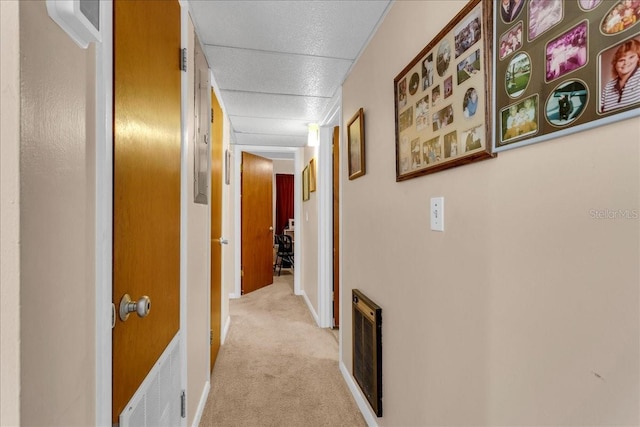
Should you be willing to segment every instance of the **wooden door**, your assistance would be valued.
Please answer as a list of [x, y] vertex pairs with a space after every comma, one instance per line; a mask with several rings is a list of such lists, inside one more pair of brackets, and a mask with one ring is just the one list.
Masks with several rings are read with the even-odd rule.
[[242, 235], [241, 263], [242, 267], [242, 293], [245, 294], [273, 283], [273, 166], [271, 160], [249, 153], [243, 152], [242, 159], [241, 209]]
[[340, 166], [339, 159], [339, 134], [340, 132], [339, 127], [334, 127], [332, 146], [333, 168], [332, 166], [333, 196], [333, 324], [334, 328], [338, 328], [340, 319], [339, 316], [340, 312], [339, 301], [340, 288], [339, 277], [339, 229], [340, 225], [339, 220], [339, 170]]
[[118, 422], [118, 416], [179, 329], [180, 273], [180, 216], [181, 80], [178, 58], [180, 43], [180, 8], [177, 1], [164, 0], [160, 1], [115, 1], [114, 6], [114, 83], [113, 258], [113, 300], [117, 308], [124, 294], [129, 294], [134, 301], [145, 295], [151, 299], [151, 310], [146, 317], [140, 318], [133, 312], [125, 322], [118, 319], [113, 330], [113, 377], [112, 416], [114, 423]]
[[212, 127], [211, 132], [212, 169], [211, 178], [211, 334], [210, 369], [212, 370], [220, 347], [221, 321], [221, 263], [222, 247], [220, 239], [222, 235], [222, 188], [223, 162], [222, 155], [223, 123], [223, 115], [222, 110], [213, 90], [211, 90]]

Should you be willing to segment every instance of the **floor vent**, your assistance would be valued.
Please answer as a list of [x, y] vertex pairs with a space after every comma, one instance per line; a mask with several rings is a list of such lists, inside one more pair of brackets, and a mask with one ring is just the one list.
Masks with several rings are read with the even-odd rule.
[[353, 371], [354, 377], [378, 418], [382, 416], [382, 348], [381, 337], [382, 309], [358, 290], [354, 289], [352, 293], [353, 333]]

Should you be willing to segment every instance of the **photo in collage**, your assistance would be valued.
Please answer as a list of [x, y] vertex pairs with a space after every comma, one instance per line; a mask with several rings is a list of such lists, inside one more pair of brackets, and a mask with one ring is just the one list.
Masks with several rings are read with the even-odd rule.
[[496, 41], [498, 49], [495, 55], [495, 104], [496, 132], [493, 148], [496, 152], [550, 139], [561, 133], [566, 134], [635, 116], [640, 115], [640, 12], [640, 0], [500, 0], [496, 6]]
[[475, 0], [468, 5], [467, 12], [459, 21], [450, 23], [394, 81], [396, 98], [396, 141], [397, 181], [410, 178], [446, 168], [456, 166], [462, 158], [477, 154], [477, 158], [490, 156], [487, 145], [486, 75], [483, 60], [487, 55], [483, 13], [491, 12], [489, 5], [484, 6], [480, 0]]

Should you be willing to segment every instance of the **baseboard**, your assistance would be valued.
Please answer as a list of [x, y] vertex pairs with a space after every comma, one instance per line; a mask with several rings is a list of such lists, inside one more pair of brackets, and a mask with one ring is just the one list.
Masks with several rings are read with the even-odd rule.
[[230, 326], [230, 320], [231, 322], [230, 316], [228, 316], [225, 322], [225, 324], [221, 334], [221, 340], [220, 344], [223, 345], [225, 342]]
[[228, 295], [229, 299], [237, 299], [241, 298], [241, 295], [239, 295], [235, 293], [231, 293]]
[[369, 427], [378, 427], [376, 419], [377, 419], [371, 411], [370, 407], [367, 401], [359, 388], [348, 371], [346, 367], [341, 360], [339, 366], [344, 379], [354, 398], [366, 422]]
[[192, 426], [197, 427], [200, 425], [201, 418], [203, 414], [208, 397], [210, 389], [210, 381], [206, 381], [197, 409]]
[[304, 289], [301, 293], [301, 294], [307, 305], [316, 323], [319, 327], [322, 327], [319, 322], [319, 318], [307, 295], [304, 291]]

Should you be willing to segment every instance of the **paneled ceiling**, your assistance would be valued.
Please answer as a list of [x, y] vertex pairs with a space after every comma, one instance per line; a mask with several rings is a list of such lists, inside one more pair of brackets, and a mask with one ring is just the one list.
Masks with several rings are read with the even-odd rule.
[[303, 146], [307, 144], [308, 124], [320, 122], [331, 107], [331, 102], [359, 54], [374, 32], [390, 4], [390, 0], [368, 1], [310, 1], [222, 1], [190, 0], [190, 6], [197, 33], [214, 76], [215, 83], [233, 128], [233, 143], [260, 146]]

